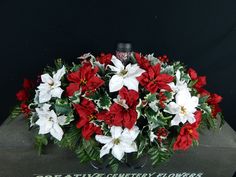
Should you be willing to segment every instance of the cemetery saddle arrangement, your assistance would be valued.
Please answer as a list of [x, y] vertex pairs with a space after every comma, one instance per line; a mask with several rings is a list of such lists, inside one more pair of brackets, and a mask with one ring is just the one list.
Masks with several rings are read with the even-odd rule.
[[29, 129], [36, 130], [35, 137], [35, 146], [40, 154], [49, 143], [54, 143], [60, 147], [69, 149], [75, 152], [80, 162], [103, 161], [105, 156], [113, 171], [117, 170], [120, 163], [124, 163], [127, 154], [132, 153], [137, 159], [145, 155], [149, 156], [153, 166], [154, 165], [167, 161], [176, 150], [188, 150], [191, 146], [198, 145], [199, 131], [204, 128], [213, 129], [223, 125], [224, 121], [219, 104], [223, 98], [219, 95], [203, 89], [206, 84], [206, 77], [198, 75], [194, 68], [187, 69], [185, 65], [178, 61], [171, 63], [166, 55], [156, 57], [152, 54], [144, 55], [133, 51], [129, 58], [124, 61], [109, 53], [96, 57], [89, 53], [83, 55], [71, 65], [67, 65], [60, 59], [55, 60], [55, 67], [46, 67], [38, 79], [34, 82], [24, 78], [23, 87], [16, 95], [19, 103], [11, 113], [11, 117], [15, 118], [22, 114], [29, 123]]

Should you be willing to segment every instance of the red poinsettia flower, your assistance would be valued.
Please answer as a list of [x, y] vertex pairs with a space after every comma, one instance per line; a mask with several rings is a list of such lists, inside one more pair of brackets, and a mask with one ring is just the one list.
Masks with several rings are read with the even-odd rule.
[[164, 93], [165, 92], [160, 92], [159, 95], [159, 103], [160, 107], [164, 109], [165, 107], [165, 102], [167, 99], [167, 98]]
[[101, 64], [105, 64], [106, 65], [111, 64], [111, 62], [112, 54], [110, 53], [107, 54], [101, 53], [100, 57], [98, 57], [95, 59], [101, 63]]
[[90, 63], [85, 63], [82, 67], [78, 69], [78, 71], [71, 73], [68, 75], [67, 79], [71, 82], [67, 88], [66, 88], [68, 96], [73, 96], [74, 92], [78, 91], [81, 87], [82, 91], [82, 92], [89, 91], [93, 91], [100, 87], [100, 86], [104, 84], [104, 81], [96, 75], [98, 71], [98, 67], [94, 67], [93, 69]]
[[109, 110], [108, 116], [110, 120], [105, 120], [108, 122], [113, 125], [118, 126], [123, 126], [130, 129], [133, 127], [137, 119], [138, 113], [137, 115], [136, 108], [136, 107], [138, 103], [139, 93], [134, 90], [128, 90], [128, 89], [124, 87], [119, 91], [119, 95], [117, 99], [114, 104], [110, 107], [110, 112]]
[[146, 88], [146, 89], [152, 93], [158, 92], [156, 91], [159, 89], [163, 89], [169, 91], [171, 91], [171, 89], [169, 85], [167, 84], [173, 81], [174, 77], [167, 74], [161, 74], [160, 72], [161, 68], [160, 64], [155, 64], [157, 65], [152, 66], [147, 69], [147, 72], [143, 73], [142, 75], [137, 78], [142, 86]]
[[206, 85], [207, 81], [206, 83], [206, 76], [198, 76], [197, 72], [193, 69], [191, 67], [188, 71], [188, 73], [191, 79], [195, 81], [197, 80], [197, 81], [194, 85], [193, 87], [198, 91], [201, 96], [204, 96], [209, 95], [209, 92], [206, 90], [202, 88], [202, 87]]
[[75, 109], [79, 116], [79, 120], [76, 125], [77, 128], [82, 128], [82, 133], [83, 137], [87, 140], [89, 140], [91, 136], [95, 133], [96, 134], [101, 134], [101, 128], [97, 126], [93, 123], [91, 121], [98, 118], [97, 117], [96, 115], [97, 113], [96, 107], [92, 101], [85, 99], [83, 99], [80, 104], [74, 104]]
[[217, 114], [222, 111], [220, 107], [219, 108], [219, 104], [222, 100], [223, 99], [222, 96], [221, 96], [217, 94], [211, 94], [210, 97], [209, 97], [207, 102], [208, 102], [209, 105], [210, 103], [212, 110], [212, 116], [215, 117], [216, 117]]
[[150, 62], [143, 56], [140, 54], [136, 52], [134, 54], [137, 62], [140, 67], [146, 70], [151, 66]]
[[192, 124], [188, 123], [181, 127], [180, 133], [177, 138], [177, 139], [174, 144], [173, 149], [176, 150], [187, 150], [192, 144], [193, 140], [198, 140], [199, 138], [199, 134], [197, 130], [201, 121], [202, 113], [201, 111], [196, 111], [195, 116], [196, 122], [195, 122]]

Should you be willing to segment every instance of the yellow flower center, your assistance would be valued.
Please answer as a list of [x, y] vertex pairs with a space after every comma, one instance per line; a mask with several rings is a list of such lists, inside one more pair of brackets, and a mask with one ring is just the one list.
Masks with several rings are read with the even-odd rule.
[[113, 140], [113, 142], [116, 146], [117, 145], [120, 143], [120, 139], [118, 138], [117, 138]]
[[181, 106], [180, 109], [180, 113], [182, 114], [186, 114], [187, 112], [186, 108], [183, 106]]

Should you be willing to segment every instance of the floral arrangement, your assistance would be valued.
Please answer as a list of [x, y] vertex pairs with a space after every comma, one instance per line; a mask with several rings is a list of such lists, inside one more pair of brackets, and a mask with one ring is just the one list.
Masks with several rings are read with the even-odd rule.
[[216, 120], [221, 119], [220, 127], [223, 123], [223, 117], [218, 103], [223, 99], [219, 95], [211, 93], [203, 88], [206, 84], [206, 77], [198, 75], [193, 68], [188, 69], [179, 62], [169, 62], [167, 56], [144, 55], [133, 52], [127, 60], [121, 60], [111, 54], [101, 54], [101, 56], [95, 57], [89, 53], [79, 57], [77, 61], [70, 66], [64, 63], [59, 59], [55, 61], [55, 68], [47, 67], [35, 83], [25, 79], [22, 88], [17, 94], [18, 104], [10, 116], [14, 118], [23, 113], [24, 117], [28, 120], [30, 129], [38, 130], [35, 136], [35, 144], [39, 153], [43, 152], [43, 147], [50, 143], [54, 143], [60, 146], [74, 151], [81, 162], [102, 161], [103, 157], [108, 157], [110, 165], [115, 172], [120, 162], [124, 162], [127, 153], [132, 153], [137, 158], [149, 154], [153, 165], [163, 162], [169, 159], [175, 150], [186, 150], [194, 145], [198, 145], [199, 131], [204, 128], [216, 128], [220, 122]]

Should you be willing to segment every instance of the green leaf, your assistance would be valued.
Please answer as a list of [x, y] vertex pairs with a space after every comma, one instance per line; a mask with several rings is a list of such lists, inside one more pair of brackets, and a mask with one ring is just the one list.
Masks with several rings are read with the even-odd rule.
[[9, 117], [10, 117], [11, 120], [13, 120], [20, 116], [22, 114], [21, 109], [19, 105], [18, 105], [14, 107], [11, 112]]
[[98, 161], [102, 160], [100, 158], [100, 149], [97, 142], [91, 139], [89, 140], [82, 139], [82, 141], [81, 141], [79, 146], [76, 150], [75, 152], [76, 154], [79, 158], [81, 163], [91, 161]]
[[109, 108], [111, 105], [112, 104], [111, 99], [108, 94], [107, 92], [103, 92], [101, 95], [101, 96], [98, 101], [95, 101], [98, 107], [102, 109], [106, 109], [109, 110]]
[[119, 167], [119, 163], [120, 163], [118, 160], [111, 155], [109, 157], [109, 165], [114, 173], [118, 171]]
[[59, 58], [55, 60], [54, 63], [56, 67], [57, 70], [61, 69], [63, 67], [63, 63], [61, 58]]
[[77, 146], [78, 142], [79, 141], [81, 137], [80, 134], [81, 134], [79, 129], [77, 127], [73, 126], [74, 127], [70, 127], [70, 128], [64, 135], [61, 141], [56, 141], [56, 142], [60, 147], [67, 148], [71, 150], [75, 150]]
[[55, 103], [54, 108], [57, 114], [61, 114], [66, 115], [72, 112], [72, 110], [69, 103], [68, 104], [68, 100], [64, 99], [57, 99]]
[[145, 148], [147, 147], [149, 143], [147, 138], [142, 136], [139, 136], [139, 142], [138, 147], [137, 158], [141, 157], [144, 153]]
[[70, 100], [72, 103], [79, 104], [80, 102], [81, 90], [79, 90], [75, 92], [73, 96], [70, 97]]
[[199, 81], [197, 80], [191, 80], [188, 85], [188, 87], [192, 87]]
[[155, 97], [158, 95], [156, 93], [152, 94], [150, 93], [148, 94], [143, 98], [149, 102], [152, 102], [158, 99]]
[[156, 165], [161, 163], [164, 162], [168, 161], [172, 154], [172, 152], [167, 149], [163, 148], [155, 147], [153, 147], [149, 149], [148, 153], [150, 156], [151, 161], [152, 159], [152, 165]]
[[48, 144], [48, 140], [46, 136], [44, 135], [36, 135], [35, 138], [35, 146], [37, 150], [39, 155], [41, 155], [43, 151], [43, 147], [47, 145]]
[[139, 102], [137, 106], [136, 105], [136, 110], [138, 114], [137, 118], [139, 118], [142, 114], [143, 105], [142, 104], [142, 100], [140, 99], [139, 98]]
[[210, 96], [203, 96], [205, 97], [200, 97], [199, 100], [199, 104], [201, 104], [206, 103], [209, 97]]

